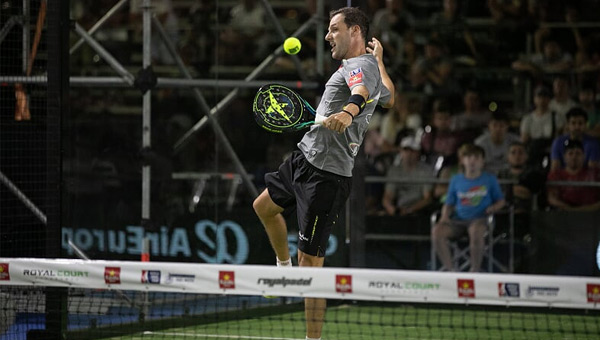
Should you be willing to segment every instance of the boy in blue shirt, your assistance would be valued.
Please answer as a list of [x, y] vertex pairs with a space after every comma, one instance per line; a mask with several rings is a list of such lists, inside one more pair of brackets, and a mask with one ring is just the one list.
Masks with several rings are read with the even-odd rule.
[[495, 213], [503, 207], [505, 202], [501, 189], [495, 176], [483, 171], [485, 153], [481, 147], [471, 144], [465, 144], [459, 150], [460, 163], [463, 168], [463, 172], [455, 175], [451, 178], [446, 201], [442, 208], [441, 217], [432, 230], [432, 238], [434, 247], [439, 258], [443, 265], [445, 270], [453, 270], [451, 250], [448, 241], [468, 231], [469, 239], [471, 272], [479, 272], [481, 265], [485, 243], [485, 235], [487, 230], [486, 215]]

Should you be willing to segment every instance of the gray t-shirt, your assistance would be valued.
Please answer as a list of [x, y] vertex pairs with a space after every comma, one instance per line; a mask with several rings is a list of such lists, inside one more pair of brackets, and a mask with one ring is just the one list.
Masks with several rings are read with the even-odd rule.
[[[393, 194], [393, 195], [396, 200], [396, 207], [407, 207], [422, 199], [424, 191], [431, 191], [434, 187], [430, 184], [416, 184], [406, 183], [388, 182], [385, 186], [385, 191]], [[390, 167], [387, 173], [387, 178], [396, 178], [410, 181], [416, 179], [434, 179], [433, 169], [425, 163], [419, 162], [413, 169], [409, 170], [403, 168], [401, 164]]]
[[342, 65], [330, 78], [327, 83], [320, 103], [317, 108], [317, 114], [327, 117], [335, 113], [340, 112], [350, 96], [353, 88], [360, 85], [365, 85], [369, 92], [369, 96], [363, 112], [355, 118], [352, 124], [347, 128], [343, 134], [339, 134], [320, 125], [313, 125], [297, 145], [310, 163], [317, 168], [346, 177], [351, 177], [355, 157], [363, 140], [371, 117], [376, 106], [379, 101], [386, 103], [390, 98], [390, 92], [382, 83], [380, 74], [376, 59], [370, 54], [365, 54], [357, 57], [342, 61]]

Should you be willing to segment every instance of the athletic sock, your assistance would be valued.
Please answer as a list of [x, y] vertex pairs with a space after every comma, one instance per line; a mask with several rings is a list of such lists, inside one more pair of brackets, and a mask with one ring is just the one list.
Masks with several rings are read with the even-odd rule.
[[321, 340], [321, 338], [309, 338], [307, 335], [306, 340]]
[[277, 267], [291, 267], [292, 265], [291, 258], [285, 261], [283, 261], [279, 260], [276, 256], [276, 259]]

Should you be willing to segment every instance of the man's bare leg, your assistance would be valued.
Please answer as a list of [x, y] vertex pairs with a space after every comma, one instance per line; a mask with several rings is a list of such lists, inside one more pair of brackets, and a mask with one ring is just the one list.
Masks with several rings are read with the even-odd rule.
[[266, 188], [255, 200], [253, 203], [253, 208], [261, 221], [266, 231], [272, 246], [276, 254], [278, 260], [284, 263], [290, 260], [287, 236], [287, 228], [285, 220], [281, 214], [284, 209], [277, 205], [271, 198]]
[[485, 247], [485, 234], [487, 230], [487, 226], [483, 220], [477, 220], [472, 223], [469, 227], [468, 231], [469, 235], [471, 268], [470, 269], [471, 272], [479, 272], [481, 268], [481, 264], [483, 259], [483, 254]]
[[[305, 301], [306, 334], [306, 338], [316, 339], [320, 339], [325, 315], [326, 304], [326, 300], [321, 298], [306, 298]], [[298, 260], [299, 266], [316, 267], [322, 267], [324, 263], [324, 257], [319, 257], [310, 255], [298, 250]]]
[[454, 270], [451, 251], [448, 241], [453, 235], [452, 229], [448, 223], [437, 223], [431, 231], [431, 235], [436, 252], [442, 264], [446, 270], [450, 271]]

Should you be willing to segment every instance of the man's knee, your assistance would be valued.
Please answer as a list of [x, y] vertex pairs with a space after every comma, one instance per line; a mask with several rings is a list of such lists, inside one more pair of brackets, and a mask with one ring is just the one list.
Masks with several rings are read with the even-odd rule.
[[299, 250], [298, 253], [298, 262], [299, 266], [310, 267], [322, 267], [324, 262], [324, 257], [320, 257], [307, 254]]
[[469, 228], [469, 236], [472, 238], [482, 238], [484, 237], [486, 232], [487, 232], [487, 225], [482, 221], [478, 221], [473, 223], [472, 223]]
[[261, 218], [266, 218], [274, 216], [284, 210], [274, 203], [269, 194], [267, 190], [265, 190], [253, 201], [253, 208], [257, 215]]
[[447, 224], [443, 223], [436, 223], [432, 229], [431, 230], [431, 235], [432, 239], [437, 240], [443, 240], [448, 238], [448, 228]]

